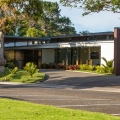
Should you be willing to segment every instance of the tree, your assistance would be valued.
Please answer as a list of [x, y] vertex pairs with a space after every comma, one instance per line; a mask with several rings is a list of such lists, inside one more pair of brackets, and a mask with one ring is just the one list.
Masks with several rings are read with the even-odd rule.
[[58, 19], [59, 31], [62, 35], [67, 34], [75, 34], [76, 32], [74, 27], [72, 27], [72, 23], [70, 19], [69, 18], [64, 16], [65, 17], [61, 17]]
[[65, 17], [63, 17], [60, 15], [60, 11], [59, 6], [57, 2], [49, 2], [37, 0], [1, 0], [0, 3], [0, 30], [1, 30], [7, 35], [15, 35], [16, 28], [18, 28], [19, 34], [21, 36], [37, 37], [46, 36], [53, 36], [67, 34], [74, 34], [76, 33], [75, 29], [72, 25], [72, 23], [69, 18]]
[[29, 37], [40, 37], [47, 36], [43, 33], [45, 32], [42, 32], [37, 29], [33, 28], [29, 28], [26, 32], [26, 36]]
[[67, 34], [74, 34], [76, 33], [75, 29], [72, 25], [72, 24], [71, 20], [67, 17], [62, 17], [60, 13], [61, 10], [59, 8], [59, 4], [56, 2], [48, 2], [44, 1], [43, 4], [43, 13], [41, 19], [39, 21], [39, 25], [40, 25], [42, 30], [44, 30], [44, 31], [47, 35], [48, 36], [53, 36]]
[[[7, 29], [15, 28], [16, 26], [20, 26], [23, 19], [27, 19], [29, 22], [29, 24], [33, 23], [33, 21], [36, 21], [41, 14], [42, 12], [42, 4], [40, 0], [1, 0], [0, 3], [0, 30], [4, 32], [6, 35], [7, 33], [6, 27], [7, 25]], [[11, 32], [13, 32], [12, 30]], [[15, 29], [14, 30], [15, 32]]]
[[[28, 21], [24, 22], [24, 24], [20, 29], [21, 34], [24, 36], [35, 37], [48, 36], [64, 35], [69, 34], [74, 34], [76, 33], [75, 29], [72, 25], [72, 24], [71, 20], [67, 17], [63, 17], [60, 15], [60, 11], [59, 6], [57, 2], [48, 2], [44, 1], [43, 3], [42, 1], [43, 12], [39, 18], [37, 22], [34, 23], [32, 27], [28, 25], [26, 27], [24, 26], [27, 22]], [[38, 34], [34, 34], [33, 36], [33, 31]], [[27, 31], [26, 29], [27, 27]], [[40, 32], [37, 32], [38, 31]], [[31, 35], [32, 33], [32, 36]]]
[[77, 7], [82, 8], [86, 11], [82, 14], [85, 15], [86, 15], [92, 12], [108, 11], [111, 11], [115, 13], [120, 13], [120, 0], [66, 0], [68, 1], [64, 0], [60, 0], [61, 4], [66, 5], [64, 6]]
[[87, 29], [86, 31], [78, 32], [81, 34], [90, 34], [90, 33]]

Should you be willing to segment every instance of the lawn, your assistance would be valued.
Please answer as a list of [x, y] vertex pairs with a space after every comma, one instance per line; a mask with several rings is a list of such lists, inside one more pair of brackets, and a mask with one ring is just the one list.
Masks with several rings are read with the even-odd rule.
[[36, 72], [33, 76], [32, 78], [25, 70], [21, 69], [20, 69], [14, 74], [10, 74], [10, 71], [7, 69], [6, 69], [4, 74], [1, 74], [0, 77], [0, 81], [4, 81], [15, 82], [30, 83], [33, 83], [38, 81], [42, 81], [45, 77], [45, 74], [44, 74], [40, 72]]
[[115, 76], [113, 74], [109, 73], [100, 73], [95, 71], [85, 70], [73, 70], [76, 72], [83, 72], [95, 74], [108, 76]]
[[32, 120], [120, 120], [120, 117], [117, 117], [101, 113], [89, 112], [77, 110], [68, 109], [64, 108], [59, 108], [51, 106], [45, 105], [34, 104], [34, 103], [20, 101], [7, 99], [0, 99], [0, 120]]

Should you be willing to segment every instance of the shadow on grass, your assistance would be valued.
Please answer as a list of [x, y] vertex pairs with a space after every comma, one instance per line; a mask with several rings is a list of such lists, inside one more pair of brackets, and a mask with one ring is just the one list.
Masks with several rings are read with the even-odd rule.
[[[24, 101], [28, 102], [29, 100], [17, 98], [13, 97], [1, 96], [0, 97], [0, 98], [5, 99], [9, 99], [13, 100]], [[30, 102], [31, 102], [31, 101], [30, 100]]]

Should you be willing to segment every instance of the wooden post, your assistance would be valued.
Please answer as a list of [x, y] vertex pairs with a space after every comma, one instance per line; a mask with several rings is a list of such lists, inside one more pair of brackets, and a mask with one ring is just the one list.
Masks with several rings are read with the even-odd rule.
[[120, 28], [114, 28], [114, 73], [116, 76], [120, 75]]

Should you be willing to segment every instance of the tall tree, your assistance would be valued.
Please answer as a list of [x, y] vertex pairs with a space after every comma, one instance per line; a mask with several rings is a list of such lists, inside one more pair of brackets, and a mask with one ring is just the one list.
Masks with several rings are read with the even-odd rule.
[[[56, 2], [48, 2], [44, 1], [43, 3], [42, 1], [43, 12], [37, 22], [35, 22], [35, 23], [32, 27], [28, 27], [28, 29], [26, 33], [27, 34], [21, 34], [23, 35], [31, 37], [31, 32], [32, 34], [34, 29], [34, 32], [37, 31], [41, 31], [39, 32], [39, 36], [38, 33], [36, 34], [37, 36], [33, 36], [35, 37], [42, 36], [40, 37], [45, 36], [54, 36], [59, 35], [74, 34], [76, 33], [75, 29], [72, 25], [72, 24], [71, 20], [67, 17], [62, 17], [60, 13], [61, 10], [59, 8], [59, 4]], [[22, 31], [24, 30], [22, 29], [21, 29]]]
[[[7, 33], [6, 27], [7, 25], [7, 29], [15, 28], [16, 26], [20, 26], [22, 20], [25, 19], [29, 20], [29, 24], [34, 21], [38, 19], [38, 16], [40, 16], [42, 12], [42, 4], [40, 0], [1, 0], [0, 3], [0, 30], [2, 30], [6, 35]], [[13, 32], [13, 30], [10, 31]], [[12, 24], [9, 24], [10, 23]]]
[[[37, 0], [1, 0], [0, 3], [0, 30], [1, 30], [7, 35], [15, 35], [15, 32], [18, 31], [18, 27], [19, 29], [19, 35], [22, 36], [38, 37], [45, 36], [51, 36], [67, 34], [72, 34], [76, 33], [75, 29], [72, 25], [72, 23], [69, 18], [65, 17], [63, 17], [60, 15], [60, 11], [59, 6], [57, 2], [49, 2]], [[32, 34], [34, 33], [35, 35]]]
[[43, 4], [43, 12], [42, 16], [43, 16], [40, 22], [40, 24], [42, 28], [46, 33], [49, 36], [61, 35], [65, 34], [69, 34], [73, 33], [74, 34], [76, 33], [75, 29], [72, 25], [72, 24], [71, 20], [67, 17], [62, 17], [60, 13], [61, 10], [59, 8], [59, 4], [56, 2], [48, 2], [44, 1]]
[[120, 13], [120, 0], [60, 0], [61, 4], [66, 5], [64, 6], [77, 7], [82, 8], [86, 11], [82, 14], [85, 15], [86, 15], [92, 12], [108, 11], [111, 11], [115, 13]]

